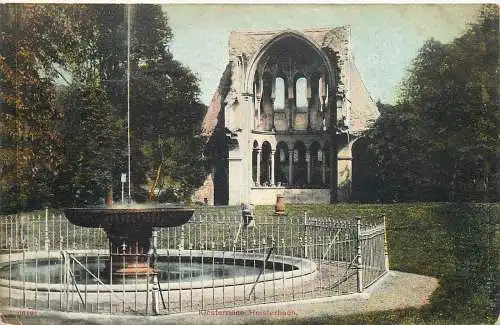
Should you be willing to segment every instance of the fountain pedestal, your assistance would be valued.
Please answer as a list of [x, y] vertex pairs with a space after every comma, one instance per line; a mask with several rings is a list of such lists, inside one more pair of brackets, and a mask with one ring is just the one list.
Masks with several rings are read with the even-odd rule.
[[136, 225], [136, 227], [117, 227], [105, 228], [110, 244], [110, 258], [106, 264], [105, 273], [108, 277], [110, 273], [114, 283], [118, 282], [127, 281], [130, 277], [134, 281], [147, 279], [148, 275], [153, 274], [154, 270], [150, 266], [148, 262], [147, 257], [150, 247], [150, 239], [152, 235], [152, 228], [148, 225]]
[[150, 249], [153, 228], [170, 227], [180, 226], [189, 221], [195, 210], [182, 207], [143, 207], [138, 206], [130, 207], [119, 206], [110, 208], [73, 208], [65, 210], [66, 218], [73, 224], [84, 227], [97, 228], [103, 228], [106, 232], [109, 242], [109, 260], [106, 264], [105, 277], [109, 276], [114, 283], [147, 280], [148, 276], [155, 275], [156, 271], [148, 264], [148, 253]]

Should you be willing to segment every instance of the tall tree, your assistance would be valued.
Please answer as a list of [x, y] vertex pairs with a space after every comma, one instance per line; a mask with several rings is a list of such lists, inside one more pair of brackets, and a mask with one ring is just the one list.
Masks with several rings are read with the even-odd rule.
[[79, 206], [99, 203], [105, 196], [112, 182], [112, 174], [115, 168], [116, 159], [122, 155], [122, 148], [116, 143], [121, 143], [120, 138], [124, 136], [122, 120], [116, 119], [106, 94], [103, 90], [92, 85], [80, 85], [76, 87], [69, 87], [61, 91], [59, 98], [60, 108], [65, 118], [65, 123], [61, 124], [59, 129], [63, 142], [62, 148], [65, 159], [54, 185], [55, 204], [65, 206]]
[[[10, 211], [38, 208], [49, 202], [56, 204], [79, 204], [97, 202], [110, 181], [119, 187], [119, 174], [126, 170], [126, 138], [124, 131], [127, 109], [126, 93], [128, 11], [125, 5], [36, 5], [15, 4], [1, 6], [0, 73], [1, 80], [0, 97], [1, 110], [0, 187], [1, 209]], [[148, 182], [153, 182], [156, 170], [161, 169], [161, 180], [170, 179], [178, 187], [186, 190], [177, 197], [186, 198], [203, 177], [203, 165], [201, 161], [202, 140], [197, 136], [204, 107], [197, 100], [199, 91], [195, 76], [172, 57], [167, 45], [173, 35], [159, 5], [136, 5], [131, 9], [131, 118], [133, 177], [134, 192], [139, 193]], [[192, 151], [182, 155], [182, 149]], [[171, 161], [166, 169], [165, 159]]]
[[167, 46], [172, 36], [167, 20], [159, 6], [140, 5], [133, 8], [134, 17], [132, 47], [132, 101], [131, 106], [132, 122], [131, 129], [135, 144], [140, 149], [133, 161], [133, 170], [137, 172], [135, 184], [148, 184], [148, 199], [157, 199], [160, 192], [165, 194], [163, 199], [176, 200], [188, 200], [194, 189], [200, 186], [206, 174], [202, 154], [204, 141], [200, 136], [202, 119], [205, 112], [205, 106], [198, 102], [199, 90], [196, 76], [174, 59]]
[[[201, 120], [205, 107], [198, 102], [199, 90], [196, 77], [186, 68], [174, 59], [168, 48], [172, 35], [167, 18], [158, 5], [141, 4], [128, 6], [120, 5], [88, 6], [78, 14], [86, 36], [91, 36], [88, 49], [87, 60], [99, 74], [99, 84], [107, 92], [113, 111], [124, 120], [127, 115], [127, 46], [130, 46], [130, 112], [132, 197], [137, 200], [147, 199], [147, 188], [169, 187], [169, 192], [179, 192], [170, 199], [188, 199], [192, 191], [201, 184], [204, 176], [204, 165], [201, 158], [203, 140], [199, 137]], [[117, 188], [118, 173], [126, 171], [126, 157], [122, 155], [121, 159], [116, 159], [114, 172], [112, 177]], [[130, 28], [130, 44], [127, 45], [127, 32]]]
[[56, 123], [61, 117], [53, 105], [55, 91], [53, 82], [59, 75], [55, 68], [55, 64], [64, 64], [64, 55], [66, 46], [73, 47], [75, 43], [71, 28], [67, 28], [70, 20], [52, 5], [27, 5], [9, 4], [0, 6], [0, 106], [0, 137], [1, 141], [0, 156], [0, 208], [4, 211], [13, 211], [37, 207], [50, 198], [50, 179], [56, 174], [62, 159], [59, 149], [61, 140], [56, 130]]
[[369, 147], [377, 158], [384, 200], [444, 200], [475, 201], [498, 200], [499, 191], [496, 187], [500, 180], [497, 166], [500, 144], [498, 136], [499, 116], [497, 98], [498, 42], [498, 7], [485, 5], [480, 12], [478, 22], [471, 24], [466, 32], [448, 45], [434, 40], [427, 41], [417, 55], [401, 90], [401, 97], [398, 103], [384, 111], [372, 130], [366, 134], [371, 143]]

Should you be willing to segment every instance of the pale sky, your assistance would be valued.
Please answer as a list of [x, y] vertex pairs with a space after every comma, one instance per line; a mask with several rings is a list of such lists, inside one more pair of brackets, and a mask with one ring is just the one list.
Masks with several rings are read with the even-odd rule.
[[230, 31], [236, 30], [303, 29], [351, 25], [351, 40], [355, 61], [365, 85], [374, 100], [380, 99], [384, 102], [393, 102], [396, 90], [412, 60], [426, 39], [434, 38], [442, 42], [448, 42], [465, 31], [468, 22], [473, 22], [477, 16], [480, 4], [421, 4], [413, 5], [405, 4], [389, 5], [373, 4], [369, 5], [353, 4], [277, 4], [273, 5], [229, 4], [164, 4], [163, 7], [167, 14], [174, 36], [170, 48], [176, 59], [188, 67], [198, 76], [202, 93], [200, 98], [205, 104], [209, 103], [228, 61], [228, 42]]

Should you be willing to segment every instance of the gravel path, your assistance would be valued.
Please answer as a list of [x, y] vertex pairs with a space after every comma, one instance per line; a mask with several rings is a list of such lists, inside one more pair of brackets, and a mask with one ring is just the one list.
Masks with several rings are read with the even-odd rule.
[[[190, 313], [151, 317], [127, 316], [117, 316], [71, 313], [42, 312], [38, 315], [30, 317], [18, 317], [24, 325], [47, 324], [60, 325], [64, 324], [81, 325], [162, 324], [211, 324], [222, 325], [243, 324], [249, 321], [255, 322], [261, 319], [284, 319], [316, 317], [326, 315], [338, 315], [404, 308], [409, 307], [416, 307], [426, 304], [431, 294], [438, 286], [438, 279], [420, 275], [391, 271], [379, 281], [363, 293], [346, 296], [331, 297], [305, 301], [299, 301], [253, 306], [248, 306], [231, 309], [210, 310]], [[7, 320], [14, 320], [17, 318], [7, 315]]]

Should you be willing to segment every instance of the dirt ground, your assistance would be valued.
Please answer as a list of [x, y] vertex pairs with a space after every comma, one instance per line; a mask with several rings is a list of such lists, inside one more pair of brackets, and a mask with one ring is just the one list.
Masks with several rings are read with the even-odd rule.
[[421, 306], [427, 303], [431, 294], [438, 286], [438, 279], [420, 275], [391, 271], [378, 282], [361, 294], [280, 303], [240, 307], [229, 309], [205, 310], [197, 312], [159, 316], [122, 316], [75, 313], [37, 312], [33, 315], [16, 315], [12, 313], [4, 315], [6, 320], [11, 324], [36, 325], [48, 324], [59, 325], [66, 324], [77, 325], [164, 324], [207, 324], [222, 325], [243, 324], [249, 321], [255, 322], [259, 319], [287, 319], [316, 317], [326, 315], [341, 315]]

